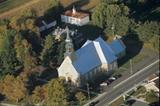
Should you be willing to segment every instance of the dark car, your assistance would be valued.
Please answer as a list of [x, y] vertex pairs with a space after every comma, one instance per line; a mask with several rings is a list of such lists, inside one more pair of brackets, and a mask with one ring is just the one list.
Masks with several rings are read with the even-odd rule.
[[91, 106], [95, 106], [99, 101], [100, 100], [92, 102], [88, 105]]
[[118, 74], [113, 76], [117, 79], [121, 77], [123, 75], [120, 74]]

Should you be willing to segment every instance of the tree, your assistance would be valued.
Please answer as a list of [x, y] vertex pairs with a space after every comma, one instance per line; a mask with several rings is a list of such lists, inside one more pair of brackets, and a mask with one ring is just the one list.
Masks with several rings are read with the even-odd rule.
[[75, 96], [78, 101], [80, 106], [83, 106], [85, 99], [86, 101], [86, 97], [82, 92], [78, 92], [78, 94], [77, 92]]
[[48, 94], [47, 91], [47, 87], [46, 86], [42, 86], [42, 87], [39, 86], [34, 89], [36, 90], [34, 90], [31, 98], [32, 98], [33, 103], [40, 103], [44, 101], [45, 100], [46, 100]]
[[101, 3], [97, 6], [96, 7], [94, 11], [92, 16], [92, 20], [93, 24], [98, 26], [99, 27], [103, 28], [107, 34], [108, 35], [113, 35], [113, 33], [112, 28], [114, 24], [115, 27], [115, 31], [113, 31], [117, 34], [123, 35], [127, 32], [129, 28], [130, 20], [128, 18], [129, 12], [129, 8], [126, 6], [122, 4], [121, 5], [103, 2]]
[[36, 57], [33, 56], [34, 52], [32, 51], [32, 47], [31, 46], [28, 42], [27, 40], [23, 39], [24, 38], [19, 35], [16, 35], [15, 40], [15, 47], [18, 60], [23, 64], [24, 68], [24, 70], [29, 71], [33, 68], [35, 67], [37, 62]]
[[3, 30], [5, 31], [1, 33], [0, 36], [0, 65], [3, 70], [3, 72], [1, 73], [0, 74], [12, 73], [14, 72], [15, 68], [18, 64], [17, 57], [16, 59], [16, 54], [13, 44], [14, 46], [13, 38], [14, 40], [14, 34], [15, 36], [16, 32], [15, 30]]
[[152, 22], [147, 21], [143, 24], [139, 24], [135, 30], [135, 31], [139, 36], [140, 40], [144, 42], [149, 42], [149, 40], [153, 37], [160, 35], [160, 27], [158, 22], [156, 22], [150, 21]]
[[43, 49], [41, 53], [41, 56], [40, 57], [43, 65], [48, 66], [51, 60], [54, 58], [56, 50], [55, 45], [53, 45], [54, 43], [54, 37], [52, 35], [48, 35], [48, 37], [47, 35], [44, 43]]
[[104, 24], [106, 16], [106, 12], [105, 9], [107, 8], [107, 4], [106, 3], [102, 3], [97, 6], [96, 7], [92, 15], [92, 20], [93, 24], [94, 24], [102, 28], [106, 27], [105, 26], [105, 22]]
[[8, 100], [16, 102], [18, 102], [23, 99], [24, 99], [27, 93], [27, 90], [25, 86], [25, 82], [22, 81], [20, 77], [16, 77], [16, 79], [14, 76], [10, 75], [6, 75], [2, 82], [1, 83], [2, 91], [1, 91], [3, 95], [5, 95]]
[[152, 90], [146, 93], [146, 101], [148, 101], [150, 103], [158, 102], [159, 101], [159, 97], [157, 97], [156, 92]]
[[59, 79], [54, 79], [52, 80], [48, 83], [48, 96], [46, 102], [46, 106], [68, 106], [67, 95], [66, 89], [64, 83], [65, 82]]

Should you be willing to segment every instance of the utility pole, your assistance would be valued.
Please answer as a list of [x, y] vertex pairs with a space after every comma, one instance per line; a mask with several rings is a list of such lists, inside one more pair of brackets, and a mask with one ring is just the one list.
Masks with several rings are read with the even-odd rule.
[[90, 94], [89, 83], [87, 83], [87, 86], [88, 98], [90, 101]]
[[133, 70], [132, 63], [132, 59], [130, 59], [130, 73], [133, 74]]

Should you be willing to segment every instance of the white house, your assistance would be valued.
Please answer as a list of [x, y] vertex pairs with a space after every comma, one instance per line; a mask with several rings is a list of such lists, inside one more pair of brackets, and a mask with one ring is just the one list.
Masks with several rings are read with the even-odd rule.
[[[109, 71], [116, 69], [117, 69], [117, 61], [118, 57], [115, 55], [117, 54], [116, 51], [114, 51], [110, 45], [110, 44], [107, 43], [100, 37], [93, 41], [89, 40], [86, 41], [86, 42], [80, 49], [74, 52], [74, 51], [68, 56], [66, 56], [60, 67], [58, 69], [58, 73], [59, 77], [65, 77], [66, 81], [70, 81], [71, 82], [77, 86], [81, 86], [82, 85], [87, 81], [92, 81], [97, 77], [103, 74], [105, 74]], [[118, 46], [120, 47], [124, 47], [124, 44], [119, 43]], [[123, 48], [123, 53], [125, 50], [125, 48]], [[118, 40], [117, 40], [118, 42], [120, 41]]]
[[78, 26], [82, 26], [86, 24], [90, 21], [89, 18], [89, 14], [82, 12], [75, 11], [77, 10], [73, 7], [73, 9], [72, 10], [68, 10], [61, 15], [61, 21], [65, 23], [73, 24]]

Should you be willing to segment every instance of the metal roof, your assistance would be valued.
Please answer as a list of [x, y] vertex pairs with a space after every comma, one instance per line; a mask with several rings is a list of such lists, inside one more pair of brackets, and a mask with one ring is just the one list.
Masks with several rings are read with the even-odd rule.
[[117, 40], [114, 40], [109, 44], [110, 46], [113, 50], [115, 54], [116, 55], [117, 55], [122, 52], [125, 51], [126, 47], [123, 42], [119, 39], [115, 39]]
[[111, 63], [117, 59], [118, 58], [114, 55], [114, 51], [110, 48], [109, 44], [108, 44], [100, 37], [95, 40], [93, 41], [88, 40], [80, 49], [75, 52], [76, 58], [76, 60], [72, 61], [72, 63], [75, 68], [78, 72], [82, 74], [86, 73], [91, 70], [98, 66], [99, 66], [103, 63], [109, 63], [107, 64]]

